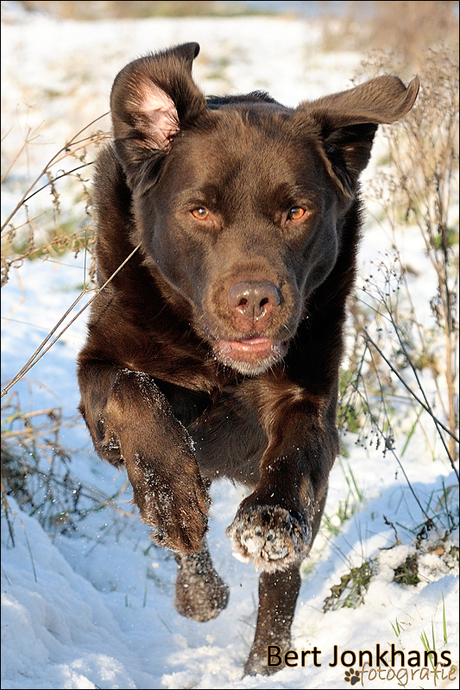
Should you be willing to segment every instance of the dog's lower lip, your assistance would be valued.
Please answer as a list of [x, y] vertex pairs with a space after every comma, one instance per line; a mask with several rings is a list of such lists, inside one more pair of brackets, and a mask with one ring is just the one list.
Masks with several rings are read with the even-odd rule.
[[259, 336], [250, 338], [243, 338], [239, 340], [227, 340], [221, 339], [214, 342], [213, 348], [216, 359], [226, 366], [228, 366], [245, 375], [253, 376], [262, 373], [275, 364], [285, 354], [286, 348], [283, 342], [264, 337]]
[[258, 352], [262, 353], [270, 351], [274, 345], [274, 341], [270, 339], [262, 337], [256, 337], [241, 340], [229, 341], [221, 340], [219, 344], [221, 351], [247, 352]]

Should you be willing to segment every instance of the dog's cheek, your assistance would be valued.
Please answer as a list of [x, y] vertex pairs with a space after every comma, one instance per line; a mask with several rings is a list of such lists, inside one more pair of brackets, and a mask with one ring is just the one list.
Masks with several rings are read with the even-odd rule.
[[151, 258], [165, 279], [175, 288], [190, 302], [195, 306], [200, 304], [204, 286], [203, 267], [205, 263], [205, 249], [201, 243], [192, 241], [178, 224], [167, 220], [163, 220], [151, 227], [143, 244]]
[[304, 301], [324, 282], [334, 268], [337, 260], [340, 241], [337, 218], [328, 216], [322, 221], [316, 229], [311, 241], [307, 243], [302, 252], [298, 252], [294, 270], [298, 287]]

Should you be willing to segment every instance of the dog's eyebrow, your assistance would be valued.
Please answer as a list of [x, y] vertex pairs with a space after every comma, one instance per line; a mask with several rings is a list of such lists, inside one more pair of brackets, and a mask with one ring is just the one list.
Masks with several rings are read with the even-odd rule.
[[177, 205], [185, 207], [195, 204], [201, 204], [209, 206], [213, 206], [216, 205], [219, 194], [218, 186], [212, 184], [198, 185], [191, 184], [179, 192], [176, 198]]
[[284, 183], [277, 185], [270, 193], [271, 198], [278, 201], [283, 204], [298, 204], [303, 203], [313, 208], [321, 207], [322, 201], [319, 188], [315, 189], [315, 183], [309, 180], [308, 185], [304, 183], [298, 183], [294, 184]]

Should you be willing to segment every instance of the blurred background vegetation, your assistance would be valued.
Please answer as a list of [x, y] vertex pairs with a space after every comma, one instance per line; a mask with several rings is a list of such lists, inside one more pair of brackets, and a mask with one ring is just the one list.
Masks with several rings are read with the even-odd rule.
[[405, 60], [416, 66], [427, 48], [442, 45], [458, 46], [459, 26], [458, 2], [454, 0], [414, 1], [342, 1], [294, 2], [192, 1], [152, 1], [136, 0], [129, 2], [107, 1], [24, 0], [21, 4], [30, 11], [42, 10], [67, 19], [82, 20], [194, 16], [229, 16], [268, 13], [306, 16], [331, 21], [326, 27], [326, 47], [331, 48], [364, 50], [375, 49], [395, 50], [402, 54]]

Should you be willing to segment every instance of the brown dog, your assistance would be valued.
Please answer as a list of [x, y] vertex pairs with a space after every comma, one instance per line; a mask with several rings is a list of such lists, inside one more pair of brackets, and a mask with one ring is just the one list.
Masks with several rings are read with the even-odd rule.
[[81, 409], [99, 455], [115, 465], [125, 464], [142, 519], [152, 527], [154, 541], [173, 550], [179, 565], [175, 602], [180, 614], [202, 621], [215, 617], [226, 605], [229, 591], [213, 567], [206, 545], [208, 488], [212, 480], [225, 476], [249, 486], [252, 492], [242, 503], [228, 532], [236, 556], [261, 568], [259, 610], [255, 639], [245, 669], [247, 673], [267, 673], [267, 645], [274, 644], [286, 651], [300, 582], [299, 565], [309, 551], [320, 522], [326, 496], [328, 476], [338, 450], [336, 423], [337, 388], [346, 300], [354, 281], [356, 252], [360, 231], [359, 175], [367, 164], [378, 124], [395, 122], [412, 108], [419, 87], [416, 79], [406, 88], [397, 77], [379, 77], [350, 90], [287, 109], [260, 91], [242, 96], [205, 98], [191, 78], [191, 66], [200, 46], [192, 42], [130, 63], [115, 78], [111, 99], [113, 141], [98, 158], [94, 192], [98, 226], [97, 251], [99, 281], [101, 285], [137, 250], [99, 295], [92, 309], [88, 341], [79, 358]]

